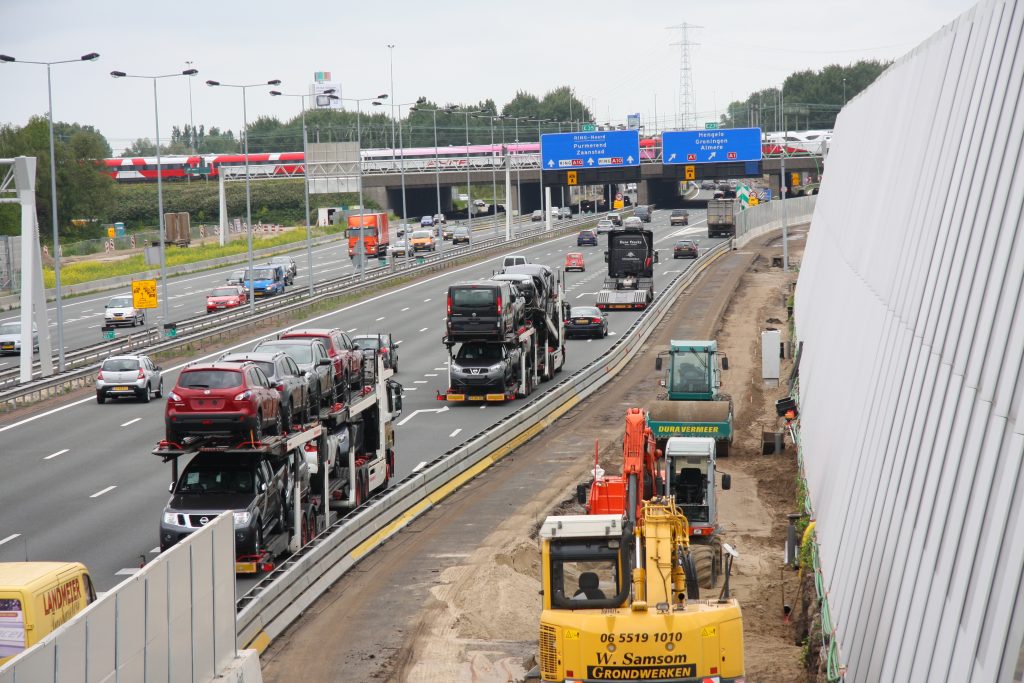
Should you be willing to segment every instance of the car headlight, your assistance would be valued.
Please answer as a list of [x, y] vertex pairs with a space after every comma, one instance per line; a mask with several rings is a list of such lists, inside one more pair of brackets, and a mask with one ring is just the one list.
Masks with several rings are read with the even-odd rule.
[[163, 512], [163, 523], [171, 525], [179, 525], [178, 517], [178, 513], [168, 512]]
[[233, 512], [234, 524], [235, 527], [243, 527], [248, 525], [251, 518], [251, 513], [247, 511], [243, 511], [239, 512], [235, 511], [237, 512]]
[[490, 366], [489, 370], [492, 371], [496, 371], [501, 369], [503, 364], [499, 363], [494, 365]]

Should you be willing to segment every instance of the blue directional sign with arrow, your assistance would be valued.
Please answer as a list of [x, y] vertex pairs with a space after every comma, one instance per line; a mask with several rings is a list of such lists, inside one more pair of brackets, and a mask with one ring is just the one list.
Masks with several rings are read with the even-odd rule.
[[636, 166], [640, 163], [639, 133], [636, 129], [624, 131], [600, 131], [547, 134], [541, 136], [541, 162], [544, 171], [590, 169], [601, 169]]
[[725, 163], [748, 161], [758, 161], [762, 159], [761, 128], [742, 128], [740, 129], [718, 129], [666, 132], [662, 136], [663, 152], [663, 164]]

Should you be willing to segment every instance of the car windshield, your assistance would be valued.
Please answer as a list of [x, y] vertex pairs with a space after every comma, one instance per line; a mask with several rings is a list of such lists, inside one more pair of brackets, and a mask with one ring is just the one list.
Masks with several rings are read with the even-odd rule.
[[416, 231], [412, 233], [412, 239], [429, 239], [433, 234], [429, 231]]
[[454, 233], [459, 235], [462, 236], [468, 236], [469, 232], [468, 228], [459, 227], [454, 229]]
[[112, 358], [106, 360], [102, 363], [101, 370], [110, 372], [129, 371], [134, 371], [139, 369], [139, 360], [132, 358]]
[[262, 352], [275, 352], [280, 351], [286, 353], [298, 364], [308, 364], [312, 363], [312, 344], [293, 344], [271, 343], [258, 346], [256, 350]]
[[684, 216], [688, 214], [685, 210], [677, 209], [673, 211], [671, 215], [674, 216]]
[[6, 323], [0, 324], [0, 335], [7, 335], [20, 334], [20, 323], [15, 322], [13, 323]]
[[601, 317], [601, 312], [597, 307], [581, 306], [579, 307], [571, 307], [570, 317]]
[[274, 275], [274, 270], [270, 269], [255, 269], [254, 272], [256, 280], [268, 280], [273, 279]]
[[253, 470], [248, 467], [229, 467], [219, 463], [190, 463], [181, 477], [177, 489], [177, 493], [223, 493], [236, 494], [253, 493], [255, 489], [255, 478]]
[[610, 225], [612, 221], [609, 219], [603, 219], [599, 220], [599, 225], [606, 226], [606, 225]]
[[274, 257], [270, 259], [270, 263], [284, 263], [290, 265], [291, 263], [291, 258], [284, 256], [280, 256], [278, 257]]
[[456, 356], [456, 360], [469, 361], [499, 362], [502, 359], [500, 346], [493, 344], [471, 343], [465, 343], [460, 348]]
[[132, 297], [116, 297], [111, 299], [110, 299], [106, 305], [107, 308], [128, 308], [133, 306]]
[[230, 296], [235, 296], [239, 293], [236, 289], [228, 287], [229, 288], [217, 288], [210, 292], [209, 296], [215, 297]]
[[383, 341], [379, 337], [373, 336], [366, 336], [364, 337], [357, 337], [353, 338], [353, 341], [358, 348], [363, 349], [379, 349]]
[[491, 288], [453, 288], [451, 291], [452, 302], [453, 306], [478, 307], [494, 306], [495, 296], [495, 290]]
[[695, 246], [695, 243], [690, 240], [682, 240], [677, 243], [677, 246], [687, 248], [691, 248]]
[[182, 388], [215, 389], [224, 389], [242, 386], [242, 374], [237, 371], [216, 369], [218, 370], [195, 370], [182, 372], [178, 380], [178, 386]]

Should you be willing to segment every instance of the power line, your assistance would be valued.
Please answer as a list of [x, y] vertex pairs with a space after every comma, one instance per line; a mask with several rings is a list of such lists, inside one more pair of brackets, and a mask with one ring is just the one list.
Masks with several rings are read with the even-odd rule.
[[669, 30], [680, 30], [680, 41], [670, 45], [680, 47], [679, 101], [680, 128], [685, 129], [696, 129], [695, 106], [695, 99], [692, 80], [692, 69], [690, 53], [690, 47], [699, 44], [691, 42], [689, 34], [690, 29], [699, 29], [704, 27], [683, 23], [676, 26], [668, 27]]

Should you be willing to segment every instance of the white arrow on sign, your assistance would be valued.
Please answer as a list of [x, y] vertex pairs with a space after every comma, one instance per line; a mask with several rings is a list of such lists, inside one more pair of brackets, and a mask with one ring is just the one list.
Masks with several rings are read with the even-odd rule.
[[633, 158], [631, 155], [627, 157], [627, 163], [632, 163], [633, 159]]
[[399, 427], [403, 425], [407, 422], [420, 413], [441, 413], [445, 412], [449, 410], [449, 406], [445, 406], [438, 409], [420, 409], [413, 412], [409, 415], [397, 423]]
[[675, 159], [677, 154], [673, 153], [669, 156], [668, 161], [671, 161]]
[[554, 164], [553, 160], [549, 159], [548, 163], [548, 167], [550, 168], [554, 166]]
[[588, 165], [592, 166], [594, 163], [594, 161], [592, 157], [591, 157], [589, 158], [588, 159]]

